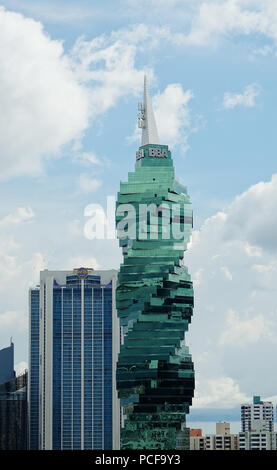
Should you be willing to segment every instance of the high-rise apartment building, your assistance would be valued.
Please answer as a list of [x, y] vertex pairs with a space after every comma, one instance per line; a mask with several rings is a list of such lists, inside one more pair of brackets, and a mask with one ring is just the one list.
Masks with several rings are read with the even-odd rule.
[[29, 394], [29, 440], [31, 449], [119, 449], [119, 404], [115, 388], [115, 369], [119, 345], [119, 329], [115, 306], [115, 285], [117, 273], [115, 270], [105, 271], [95, 271], [91, 269], [82, 268], [72, 271], [42, 271], [39, 286], [30, 290]]
[[260, 396], [253, 396], [253, 404], [241, 404], [241, 432], [250, 432], [255, 426], [258, 419], [264, 421], [264, 426], [266, 431], [273, 432], [274, 428], [274, 421], [273, 404], [270, 402], [266, 402], [261, 400]]

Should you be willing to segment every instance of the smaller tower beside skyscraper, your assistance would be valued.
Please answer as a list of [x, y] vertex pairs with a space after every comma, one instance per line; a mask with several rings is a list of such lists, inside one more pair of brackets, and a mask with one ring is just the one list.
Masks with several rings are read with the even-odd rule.
[[115, 389], [115, 367], [119, 346], [119, 327], [115, 307], [115, 285], [117, 274], [116, 270], [96, 271], [92, 269], [81, 268], [71, 271], [42, 271], [40, 278], [40, 285], [30, 291], [29, 384], [29, 427], [30, 449], [119, 449], [119, 403]]
[[27, 450], [27, 371], [17, 377], [15, 376], [14, 367], [14, 346], [12, 342], [9, 347], [0, 350], [0, 450]]
[[10, 380], [14, 378], [15, 377], [14, 364], [14, 345], [12, 341], [11, 342], [10, 346], [7, 347], [0, 350], [0, 384], [1, 384]]

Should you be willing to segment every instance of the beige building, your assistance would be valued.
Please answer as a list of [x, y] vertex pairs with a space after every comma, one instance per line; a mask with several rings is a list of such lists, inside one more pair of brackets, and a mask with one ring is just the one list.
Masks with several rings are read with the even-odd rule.
[[230, 433], [230, 423], [220, 422], [216, 424], [216, 434], [210, 434], [202, 436], [190, 436], [190, 450], [239, 450], [239, 440], [238, 435]]
[[190, 436], [190, 450], [205, 450], [205, 436]]
[[258, 419], [251, 420], [251, 431], [242, 432], [238, 434], [231, 434], [230, 429], [230, 423], [222, 422], [216, 423], [216, 434], [212, 434], [202, 435], [203, 434], [195, 431], [202, 431], [200, 430], [191, 430], [190, 441], [190, 450], [277, 450], [277, 432], [271, 432], [267, 430], [268, 424], [266, 420]]
[[216, 435], [230, 435], [230, 423], [224, 422], [220, 422], [216, 423]]

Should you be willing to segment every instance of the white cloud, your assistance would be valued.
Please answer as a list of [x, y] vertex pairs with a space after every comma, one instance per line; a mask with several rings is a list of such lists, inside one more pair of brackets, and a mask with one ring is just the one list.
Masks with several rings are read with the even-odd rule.
[[[21, 294], [23, 293], [25, 301], [27, 297], [28, 288], [33, 284], [38, 282], [39, 272], [45, 265], [43, 255], [37, 251], [26, 256], [25, 251], [22, 252], [20, 243], [15, 240], [13, 232], [21, 224], [33, 219], [34, 214], [31, 208], [19, 208], [13, 212], [7, 215], [0, 221], [0, 227], [6, 229], [1, 231], [0, 238], [0, 262], [1, 266], [0, 277], [0, 288], [2, 303], [4, 306], [4, 298], [9, 299], [8, 305], [12, 305], [16, 306], [18, 310], [8, 308], [7, 312], [3, 312], [2, 322], [7, 322], [16, 315], [21, 312], [22, 305]], [[18, 296], [14, 296], [14, 286], [16, 286]]]
[[[238, 384], [242, 393], [250, 397], [257, 388], [262, 396], [274, 395], [277, 385], [277, 380], [273, 377], [268, 381], [270, 369], [276, 348], [277, 336], [276, 297], [277, 271], [277, 245], [275, 236], [277, 229], [277, 217], [275, 208], [277, 203], [277, 175], [273, 175], [271, 181], [258, 183], [237, 197], [222, 211], [207, 219], [199, 231], [194, 232], [189, 250], [185, 255], [185, 262], [194, 279], [195, 301], [194, 314], [187, 337], [195, 364], [196, 376], [201, 380], [197, 390], [198, 398], [205, 401], [208, 396], [202, 386], [204, 380], [215, 380], [219, 377], [228, 377]], [[206, 352], [205, 364], [200, 358], [202, 351]], [[223, 406], [224, 398], [218, 406]]]
[[19, 362], [19, 363], [15, 365], [15, 368], [16, 376], [20, 375], [25, 372], [28, 368], [28, 366], [27, 362], [23, 361]]
[[231, 280], [232, 280], [232, 275], [229, 270], [228, 267], [224, 266], [222, 266], [221, 269], [224, 274], [226, 278], [226, 279]]
[[245, 347], [249, 343], [255, 343], [264, 337], [269, 336], [269, 325], [266, 321], [263, 315], [261, 314], [255, 316], [251, 315], [251, 316], [246, 315], [246, 318], [241, 318], [241, 315], [237, 312], [231, 309], [227, 311], [226, 323], [225, 327], [220, 336], [219, 343], [222, 346], [235, 345], [238, 347], [242, 346]]
[[245, 87], [245, 88], [242, 94], [237, 93], [225, 92], [223, 99], [223, 107], [226, 109], [232, 109], [238, 106], [250, 107], [254, 107], [256, 103], [255, 98], [259, 95], [261, 91], [261, 87], [257, 84], [253, 83]]
[[[115, 104], [122, 96], [130, 94], [137, 95], [141, 90], [143, 81], [144, 71], [136, 68], [135, 64], [135, 60], [138, 48], [146, 44], [146, 39], [150, 37], [149, 28], [140, 25], [138, 26], [113, 32], [110, 36], [104, 35], [97, 37], [91, 41], [87, 41], [82, 38], [77, 40], [72, 50], [71, 57], [75, 65], [75, 73], [79, 80], [85, 83], [89, 86], [89, 98], [91, 114], [95, 117], [104, 112]], [[149, 75], [152, 77], [153, 73], [150, 68]], [[154, 38], [154, 31], [150, 36]]]
[[88, 193], [97, 191], [101, 186], [102, 185], [102, 181], [94, 177], [92, 177], [86, 174], [87, 173], [82, 173], [79, 177], [79, 186], [82, 192]]
[[11, 213], [6, 216], [2, 219], [0, 219], [0, 227], [3, 228], [11, 225], [12, 224], [19, 224], [23, 222], [29, 221], [33, 219], [35, 215], [33, 211], [30, 207], [24, 208], [26, 207], [21, 207], [23, 208], [17, 208], [17, 210], [13, 213]]
[[[0, 160], [2, 168], [1, 179], [25, 174], [38, 175], [43, 169], [45, 159], [61, 155], [65, 147], [72, 145], [72, 152], [77, 147], [90, 123], [98, 116], [114, 106], [121, 97], [128, 95], [137, 95], [141, 92], [144, 70], [136, 66], [137, 54], [150, 47], [155, 48], [164, 43], [185, 45], [190, 43], [201, 44], [211, 35], [231, 30], [248, 32], [254, 30], [253, 20], [257, 27], [264, 22], [260, 18], [267, 15], [263, 9], [255, 13], [245, 13], [248, 7], [229, 1], [221, 5], [213, 2], [209, 8], [202, 2], [197, 2], [190, 12], [191, 31], [189, 34], [157, 25], [145, 25], [141, 24], [113, 32], [109, 35], [100, 35], [89, 42], [79, 37], [70, 54], [65, 54], [62, 43], [51, 39], [45, 32], [40, 23], [16, 13], [0, 8], [0, 42], [5, 45], [0, 52], [0, 101], [1, 105], [0, 128]], [[189, 103], [193, 96], [191, 90], [183, 91], [181, 84], [171, 84], [155, 98], [161, 138], [171, 144], [181, 143], [186, 147], [188, 134], [193, 131], [189, 109]], [[259, 90], [252, 85], [242, 95], [225, 95], [225, 106], [233, 107], [238, 104], [252, 106]], [[93, 154], [78, 152], [86, 162], [97, 163], [97, 157]], [[239, 21], [236, 28], [230, 19], [234, 13]], [[148, 69], [149, 78], [153, 77], [153, 71]], [[177, 0], [176, 7], [185, 8]], [[262, 31], [273, 30], [269, 26]], [[222, 16], [223, 22], [215, 19]], [[166, 11], [166, 1], [162, 9]]]
[[78, 255], [80, 256], [75, 256], [70, 258], [67, 263], [67, 269], [73, 269], [81, 267], [92, 268], [96, 270], [100, 268], [100, 267], [97, 261], [94, 257], [83, 255]]
[[191, 129], [191, 119], [190, 115], [189, 104], [194, 95], [191, 90], [184, 91], [181, 84], [176, 83], [174, 84], [169, 84], [162, 93], [156, 94], [153, 99], [153, 104], [155, 111], [159, 136], [162, 143], [165, 142], [171, 146], [178, 144], [187, 145], [188, 134]]
[[85, 152], [78, 154], [75, 158], [80, 160], [86, 164], [89, 165], [98, 165], [100, 162], [99, 158], [93, 152], [87, 153], [89, 152]]
[[1, 313], [0, 314], [0, 327], [1, 331], [5, 331], [7, 335], [12, 335], [13, 331], [16, 330], [26, 330], [27, 328], [28, 322], [28, 318], [26, 314], [23, 313], [25, 312], [19, 311], [6, 311]]
[[82, 227], [80, 219], [74, 219], [76, 220], [69, 221], [67, 225], [67, 231], [70, 237], [76, 238], [82, 236], [83, 236], [83, 227]]
[[[12, 285], [16, 284], [18, 288], [20, 283], [25, 288], [33, 282], [37, 282], [38, 274], [40, 270], [44, 267], [43, 257], [41, 253], [34, 253], [30, 255], [30, 258], [22, 262], [19, 261], [18, 253], [19, 253], [21, 246], [14, 238], [12, 231], [20, 225], [33, 219], [35, 215], [32, 209], [23, 207], [17, 209], [13, 212], [0, 219], [1, 234], [0, 235], [0, 261], [1, 265], [0, 278], [0, 290], [2, 293], [7, 293], [7, 289], [12, 289]], [[26, 274], [28, 271], [28, 277]]]
[[275, 50], [273, 46], [266, 45], [262, 47], [254, 50], [253, 52], [254, 54], [264, 56], [264, 57], [273, 54], [275, 54]]
[[266, 33], [267, 29], [264, 23], [264, 12], [262, 9], [259, 11], [252, 10], [251, 5], [250, 8], [244, 8], [243, 0], [227, 0], [219, 2], [212, 1], [208, 2], [204, 1], [200, 3], [199, 8], [192, 22], [191, 30], [186, 39], [186, 43], [193, 45], [206, 45], [212, 41], [215, 41], [220, 36], [230, 33], [238, 33], [247, 35], [255, 32]]
[[214, 378], [196, 381], [196, 392], [195, 397], [193, 400], [193, 408], [231, 408], [245, 402], [249, 402], [251, 399], [242, 392], [240, 390], [239, 384], [234, 381], [231, 377], [222, 376]]
[[7, 11], [0, 6], [0, 41], [2, 45], [0, 52], [0, 101], [1, 105], [0, 126], [0, 150], [1, 178], [17, 175], [28, 174], [37, 174], [42, 171], [42, 159], [59, 152], [63, 146], [81, 137], [88, 124], [89, 114], [89, 107], [86, 90], [79, 84], [72, 70], [72, 66], [69, 59], [65, 56], [61, 42], [51, 40], [49, 36], [44, 32], [41, 24], [20, 14]]
[[208, 46], [217, 43], [220, 38], [224, 38], [229, 39], [236, 35], [246, 35], [257, 34], [268, 38], [276, 42], [277, 40], [277, 23], [276, 4], [275, 0], [269, 0], [262, 2], [255, 0], [224, 0], [218, 1], [214, 0], [206, 1], [200, 0], [194, 3], [194, 8], [191, 9], [188, 21], [188, 33], [180, 34], [176, 38], [181, 44], [197, 46]]
[[[137, 68], [135, 62], [138, 50], [146, 46], [147, 39], [157, 37], [156, 41], [151, 41], [152, 45], [158, 44], [163, 33], [161, 28], [149, 28], [142, 25], [97, 37], [91, 41], [85, 41], [82, 37], [77, 40], [70, 54], [65, 54], [61, 41], [52, 40], [45, 32], [41, 23], [0, 7], [0, 41], [2, 45], [0, 52], [0, 102], [1, 106], [0, 125], [0, 159], [2, 179], [25, 174], [37, 175], [42, 172], [45, 159], [60, 156], [66, 146], [72, 146], [71, 151], [87, 162], [98, 163], [95, 155], [81, 152], [81, 140], [90, 123], [98, 116], [114, 106], [121, 97], [132, 94], [136, 95], [140, 92], [143, 81], [144, 70]], [[148, 69], [149, 77], [153, 76], [153, 71]]]
[[136, 22], [140, 21], [154, 24], [171, 24], [171, 30], [167, 32], [168, 40], [173, 44], [182, 46], [209, 47], [218, 44], [220, 40], [232, 40], [233, 37], [241, 35], [247, 36], [254, 35], [266, 38], [271, 42], [262, 50], [266, 54], [270, 51], [272, 41], [276, 46], [277, 38], [277, 19], [276, 0], [267, 0], [265, 1], [255, 0], [163, 0], [158, 2], [155, 0], [142, 0], [138, 2], [134, 0], [125, 0], [125, 2], [130, 7], [128, 11], [130, 18], [136, 18]]
[[277, 191], [277, 174], [273, 174], [271, 181], [265, 182], [261, 182], [252, 186], [246, 191], [236, 198], [229, 208], [225, 226], [224, 225], [223, 236], [225, 240], [234, 240], [239, 239], [259, 250], [261, 256], [261, 250], [272, 251], [275, 253], [277, 248], [277, 240], [275, 235], [277, 228], [277, 215], [276, 211]]

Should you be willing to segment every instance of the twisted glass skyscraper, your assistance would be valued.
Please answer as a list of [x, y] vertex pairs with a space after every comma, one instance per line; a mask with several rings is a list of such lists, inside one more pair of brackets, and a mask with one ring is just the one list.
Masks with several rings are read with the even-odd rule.
[[184, 340], [193, 311], [193, 287], [187, 269], [182, 262], [192, 228], [192, 212], [190, 200], [186, 188], [176, 181], [171, 153], [166, 145], [160, 145], [146, 79], [145, 78], [144, 103], [140, 104], [139, 126], [142, 130], [142, 144], [138, 151], [135, 171], [128, 174], [128, 183], [121, 183], [117, 206], [117, 227], [124, 258], [118, 278], [117, 289], [117, 308], [123, 335], [123, 339], [117, 365], [117, 387], [124, 415], [124, 426], [121, 432], [121, 449], [165, 449], [188, 448], [189, 444], [188, 430], [186, 428], [186, 415], [192, 402], [194, 387], [194, 372], [192, 360]]

